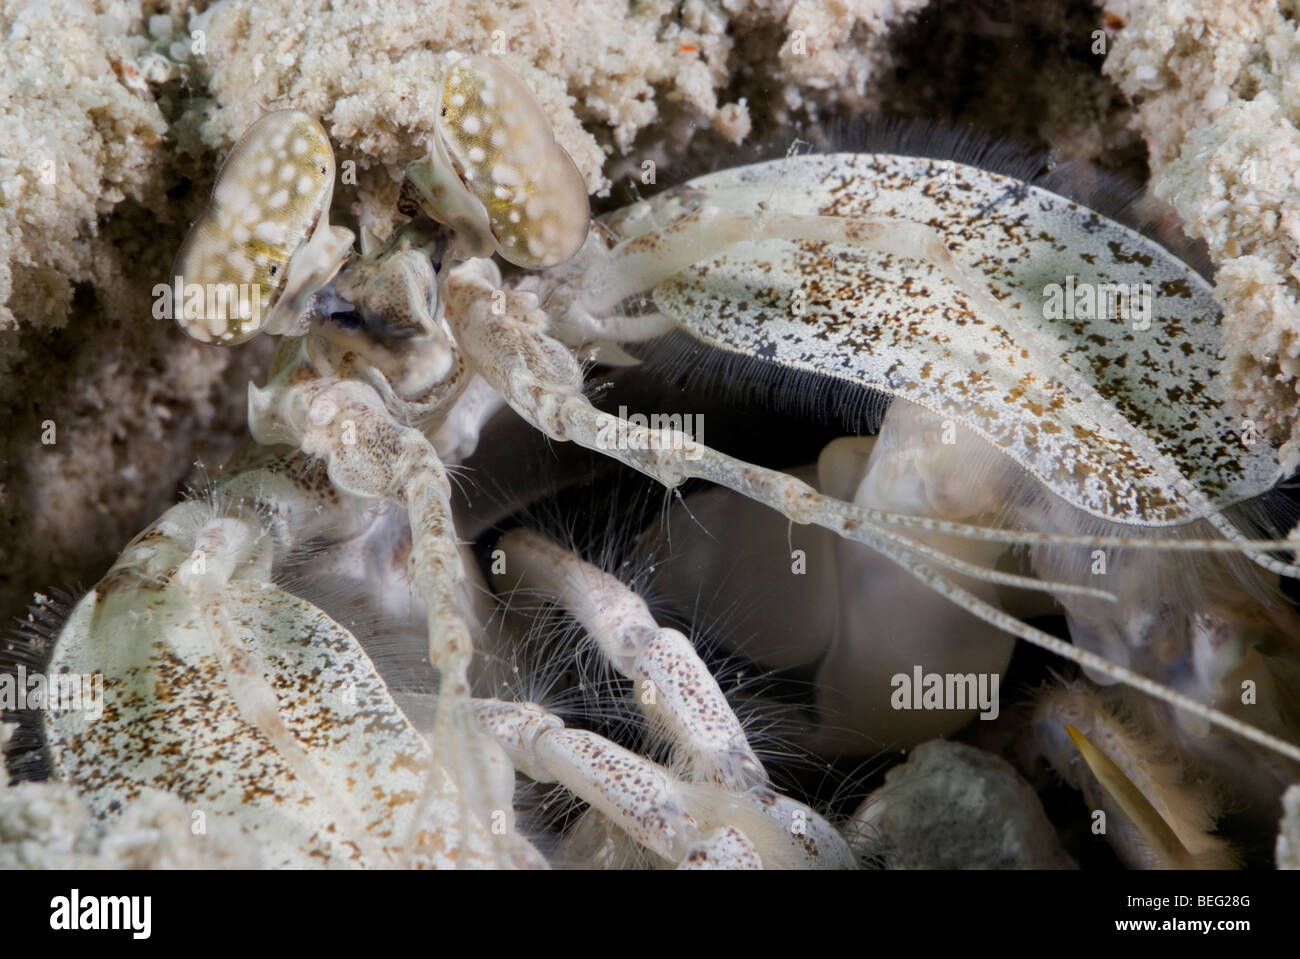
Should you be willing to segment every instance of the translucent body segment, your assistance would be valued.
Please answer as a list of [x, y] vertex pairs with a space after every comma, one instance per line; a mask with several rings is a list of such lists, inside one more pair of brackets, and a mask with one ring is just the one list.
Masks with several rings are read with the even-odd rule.
[[[505, 67], [483, 56], [458, 59], [447, 68], [438, 119], [439, 139], [428, 162], [412, 165], [409, 176], [428, 215], [470, 234], [486, 227], [491, 237], [467, 237], [470, 243], [490, 241], [498, 253], [516, 265], [532, 268], [550, 267], [571, 258], [586, 239], [589, 217], [585, 186], [569, 155], [556, 142], [547, 116], [525, 83]], [[461, 191], [467, 191], [475, 206], [469, 208]], [[446, 170], [437, 168], [451, 165], [459, 182]]]
[[[707, 216], [710, 210], [756, 214], [751, 240], [713, 252], [653, 289], [654, 304], [693, 336], [713, 346], [797, 370], [833, 377], [901, 396], [978, 432], [1078, 508], [1113, 521], [1149, 526], [1187, 522], [1201, 511], [1178, 491], [1175, 479], [1114, 429], [1114, 411], [1135, 426], [1220, 508], [1271, 489], [1279, 477], [1275, 455], [1266, 441], [1242, 442], [1240, 419], [1227, 406], [1220, 377], [1222, 346], [1216, 305], [1207, 281], [1153, 241], [1056, 194], [977, 168], [903, 156], [842, 154], [797, 157], [713, 173], [654, 199], [655, 214], [632, 221], [627, 254], [639, 254], [638, 241], [657, 246], [677, 228], [641, 233], [681, 216]], [[987, 289], [991, 299], [975, 304], [936, 266], [904, 251], [894, 255], [839, 242], [764, 237], [762, 217], [788, 214], [907, 221], [934, 229], [972, 283]], [[1137, 298], [1124, 313], [1077, 306], [1084, 290], [1150, 292], [1148, 316]], [[1060, 381], [1061, 360], [1096, 387], [1092, 396], [1081, 395]], [[1024, 330], [1033, 330], [1039, 349], [1027, 349]], [[1098, 394], [1113, 410], [1098, 410]]]
[[[201, 309], [188, 293], [175, 309], [177, 321], [187, 334], [201, 341], [230, 345], [248, 340], [266, 327], [271, 314], [287, 291], [292, 292], [291, 265], [307, 246], [327, 213], [333, 187], [334, 160], [327, 134], [317, 121], [301, 111], [278, 111], [261, 118], [249, 128], [228, 156], [215, 183], [211, 203], [192, 227], [174, 262], [173, 273], [183, 285], [198, 284], [203, 293]], [[232, 304], [223, 305], [218, 296], [210, 306], [209, 289], [233, 289], [239, 293]]]

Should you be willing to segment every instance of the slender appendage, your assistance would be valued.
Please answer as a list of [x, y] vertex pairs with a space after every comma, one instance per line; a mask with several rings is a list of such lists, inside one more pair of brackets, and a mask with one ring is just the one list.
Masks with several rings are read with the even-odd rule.
[[[777, 509], [799, 523], [815, 522], [848, 538], [861, 540], [864, 527], [873, 527], [875, 533], [957, 573], [988, 582], [1028, 590], [1087, 596], [1113, 602], [1116, 596], [1106, 590], [991, 570], [949, 555], [904, 535], [879, 528], [882, 518], [897, 517], [901, 524], [931, 532], [984, 529], [925, 517], [902, 516], [840, 502], [787, 475], [734, 461], [676, 431], [657, 431], [624, 423], [615, 416], [596, 410], [581, 394], [582, 371], [566, 347], [529, 324], [492, 316], [479, 307], [461, 327], [461, 346], [473, 357], [482, 374], [518, 413], [554, 439], [571, 440], [618, 460], [675, 487], [690, 477], [709, 479]], [[535, 387], [545, 383], [553, 391], [542, 397], [534, 397]], [[1014, 533], [1009, 542], [1020, 542]], [[560, 423], [566, 417], [576, 422]]]
[[521, 528], [510, 532], [499, 541], [508, 565], [502, 580], [539, 592], [558, 603], [576, 618], [610, 663], [621, 674], [634, 682], [633, 697], [647, 717], [670, 737], [675, 749], [686, 755], [694, 780], [715, 782], [728, 789], [742, 790], [767, 782], [767, 775], [719, 686], [685, 634], [658, 626], [642, 598], [618, 579], [535, 533]]
[[889, 542], [879, 541], [874, 545], [877, 550], [942, 595], [984, 620], [1015, 636], [1176, 707], [1300, 763], [1300, 747], [1280, 739], [1106, 659], [1028, 625], [987, 603], [921, 564]]
[[729, 792], [715, 785], [684, 783], [656, 764], [593, 733], [566, 728], [561, 720], [535, 704], [482, 699], [474, 702], [479, 721], [505, 749], [518, 770], [537, 782], [557, 782], [585, 801], [646, 848], [670, 862], [681, 865], [707, 845], [717, 829], [728, 825], [739, 833], [737, 855], [746, 847], [757, 851], [766, 867], [813, 866], [844, 869], [854, 864], [848, 846], [831, 825], [808, 807], [759, 786], [742, 792]]
[[698, 822], [687, 812], [672, 776], [654, 763], [591, 732], [567, 729], [561, 720], [534, 705], [479, 699], [475, 704], [480, 723], [502, 744], [516, 768], [538, 783], [557, 782], [601, 812], [642, 845], [671, 862], [680, 862], [690, 846], [703, 839]]
[[[878, 527], [878, 512], [835, 500], [786, 474], [748, 464], [699, 445], [680, 433], [636, 427], [597, 409], [581, 394], [581, 371], [567, 350], [534, 325], [491, 315], [483, 307], [469, 315], [461, 328], [461, 343], [477, 364], [480, 372], [521, 416], [555, 439], [576, 442], [650, 475], [671, 489], [690, 478], [706, 479], [770, 506], [797, 523], [815, 523], [848, 538], [869, 545], [944, 596], [990, 624], [1088, 668], [1133, 687], [1299, 762], [1300, 748], [1026, 624], [983, 601], [915, 559], [918, 544]], [[950, 523], [928, 520], [921, 528], [947, 533]], [[609, 436], [626, 437], [626, 442], [609, 443]], [[1085, 543], [1098, 542], [1082, 536]]]
[[[1105, 590], [990, 570], [951, 556], [901, 534], [879, 528], [880, 518], [898, 515], [844, 503], [821, 494], [812, 487], [785, 474], [734, 461], [676, 431], [656, 431], [624, 423], [616, 417], [595, 409], [581, 394], [582, 372], [568, 350], [533, 325], [487, 314], [480, 304], [461, 327], [461, 346], [474, 358], [482, 374], [517, 412], [553, 438], [579, 442], [673, 486], [693, 477], [708, 479], [775, 508], [799, 523], [815, 522], [850, 539], [862, 541], [866, 529], [958, 573], [989, 582], [1035, 591], [1083, 595], [1114, 602], [1114, 595]], [[949, 526], [973, 530], [983, 529], [925, 517], [902, 517], [906, 525], [932, 532], [947, 532]], [[541, 396], [534, 395], [541, 384], [551, 388]]]
[[1111, 759], [1072, 725], [1067, 725], [1067, 732], [1087, 765], [1099, 782], [1133, 823], [1143, 837], [1171, 868], [1188, 868], [1192, 865], [1190, 855], [1169, 825], [1136, 786]]

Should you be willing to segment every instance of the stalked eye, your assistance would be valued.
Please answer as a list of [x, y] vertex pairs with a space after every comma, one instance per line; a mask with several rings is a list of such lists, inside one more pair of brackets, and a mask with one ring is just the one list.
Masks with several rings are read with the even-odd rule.
[[525, 83], [501, 64], [486, 57], [466, 57], [447, 66], [438, 114], [438, 134], [431, 142], [428, 158], [408, 166], [407, 178], [420, 205], [429, 216], [452, 227], [460, 236], [461, 249], [466, 255], [483, 256], [496, 252], [516, 265], [534, 269], [552, 266], [573, 257], [588, 235], [589, 211], [585, 186], [570, 157], [556, 141], [546, 114]]
[[177, 289], [174, 313], [181, 328], [195, 339], [227, 345], [243, 342], [263, 331], [286, 332], [292, 328], [307, 298], [335, 274], [352, 245], [352, 232], [328, 225], [328, 210], [333, 191], [334, 160], [327, 134], [317, 121], [301, 111], [280, 111], [261, 118], [245, 132], [226, 160], [216, 180], [210, 204], [193, 225], [172, 267]]

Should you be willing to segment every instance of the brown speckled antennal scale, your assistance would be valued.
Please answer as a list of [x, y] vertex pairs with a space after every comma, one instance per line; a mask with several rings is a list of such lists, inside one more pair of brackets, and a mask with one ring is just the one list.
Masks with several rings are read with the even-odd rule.
[[[1110, 521], [1149, 527], [1185, 523], [1265, 493], [1281, 479], [1275, 449], [1266, 442], [1243, 442], [1240, 420], [1224, 400], [1219, 308], [1205, 279], [1153, 240], [1045, 189], [965, 165], [903, 155], [803, 155], [694, 179], [682, 201], [667, 192], [654, 200], [677, 216], [710, 205], [729, 211], [767, 207], [773, 220], [783, 215], [905, 221], [932, 226], [933, 237], [913, 233], [918, 251], [934, 240], [962, 264], [959, 274], [942, 255], [929, 263], [830, 232], [817, 243], [759, 242], [734, 246], [654, 287], [653, 303], [694, 336], [713, 346], [902, 397], [974, 429], [1073, 505]], [[1094, 298], [1065, 317], [1065, 299], [1076, 289]], [[1122, 292], [1121, 310], [1096, 301], [1098, 293]]]

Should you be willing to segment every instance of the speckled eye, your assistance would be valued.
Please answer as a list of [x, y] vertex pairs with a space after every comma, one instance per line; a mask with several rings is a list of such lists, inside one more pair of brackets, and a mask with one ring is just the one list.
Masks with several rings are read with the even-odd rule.
[[585, 185], [571, 159], [555, 139], [544, 110], [521, 79], [499, 63], [486, 57], [467, 57], [453, 61], [446, 70], [438, 115], [438, 135], [432, 139], [428, 158], [407, 168], [407, 177], [425, 213], [457, 230], [465, 254], [481, 257], [496, 252], [514, 264], [529, 268], [549, 267], [569, 259], [580, 248], [588, 233], [589, 213]]
[[324, 130], [316, 120], [300, 111], [279, 111], [254, 122], [231, 151], [216, 180], [210, 204], [191, 229], [176, 258], [172, 272], [182, 292], [175, 308], [176, 320], [187, 334], [201, 341], [233, 346], [263, 331], [285, 332], [293, 325], [307, 297], [331, 278], [348, 253], [354, 237], [350, 231], [327, 224], [335, 170], [331, 146]]

